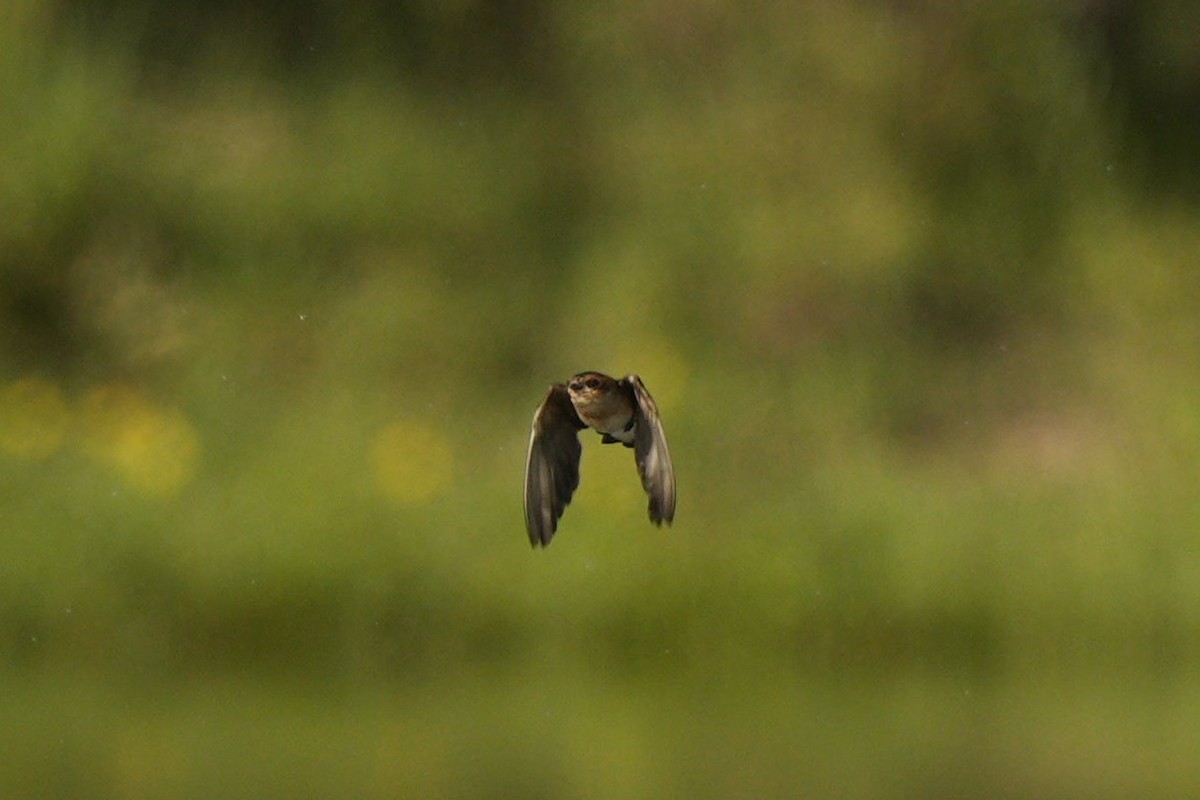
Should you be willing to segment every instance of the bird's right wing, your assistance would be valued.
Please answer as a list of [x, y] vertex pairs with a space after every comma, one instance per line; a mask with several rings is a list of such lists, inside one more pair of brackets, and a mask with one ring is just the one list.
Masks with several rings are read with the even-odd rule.
[[557, 524], [579, 483], [579, 465], [582, 451], [577, 432], [585, 426], [576, 413], [565, 385], [556, 383], [549, 391], [535, 413], [533, 420], [526, 466], [524, 498], [524, 510], [527, 529], [532, 546], [548, 546], [555, 532]]

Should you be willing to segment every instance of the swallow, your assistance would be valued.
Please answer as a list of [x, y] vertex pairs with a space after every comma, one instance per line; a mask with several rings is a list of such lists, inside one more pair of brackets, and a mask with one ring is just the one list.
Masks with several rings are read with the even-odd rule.
[[656, 404], [638, 375], [631, 374], [621, 379], [590, 371], [575, 375], [566, 383], [553, 384], [534, 414], [526, 467], [524, 497], [525, 522], [533, 547], [549, 545], [563, 513], [579, 483], [579, 466], [582, 450], [578, 433], [590, 427], [599, 433], [603, 444], [621, 444], [633, 450], [642, 485], [649, 498], [648, 512], [651, 521], [659, 526], [673, 522], [676, 503], [676, 485], [673, 467]]

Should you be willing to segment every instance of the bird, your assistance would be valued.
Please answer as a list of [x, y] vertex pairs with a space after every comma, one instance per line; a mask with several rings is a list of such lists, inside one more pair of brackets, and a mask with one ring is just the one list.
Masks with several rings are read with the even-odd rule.
[[648, 510], [650, 520], [657, 526], [673, 523], [676, 506], [676, 484], [673, 466], [656, 404], [639, 376], [633, 373], [619, 379], [592, 370], [573, 375], [567, 382], [552, 385], [534, 414], [526, 465], [524, 496], [525, 521], [531, 544], [534, 548], [548, 546], [558, 527], [558, 522], [579, 484], [579, 466], [582, 450], [578, 432], [590, 428], [600, 433], [603, 444], [619, 444], [633, 449], [638, 472], [649, 499]]

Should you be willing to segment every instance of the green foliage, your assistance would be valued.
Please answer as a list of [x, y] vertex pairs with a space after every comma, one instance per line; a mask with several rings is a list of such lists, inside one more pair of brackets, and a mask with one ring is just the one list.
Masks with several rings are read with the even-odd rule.
[[[1181, 138], [1198, 41], [1170, 29], [1171, 4], [858, 4], [439, 4], [109, 4], [24, 0], [0, 29], [0, 670], [6, 689], [0, 795], [19, 797], [357, 797], [1192, 796], [1200, 786], [1194, 735], [1200, 638], [1197, 364], [1197, 173]], [[585, 444], [582, 485], [550, 550], [530, 553], [521, 525], [520, 487], [530, 415], [548, 383], [585, 369], [640, 373], [659, 402], [679, 473], [680, 516], [669, 531], [650, 528], [628, 452]]]

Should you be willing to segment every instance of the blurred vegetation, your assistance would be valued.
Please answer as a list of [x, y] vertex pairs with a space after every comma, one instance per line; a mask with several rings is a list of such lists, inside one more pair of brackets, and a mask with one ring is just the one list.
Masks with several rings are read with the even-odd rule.
[[[986, 3], [546, 3], [135, 3], [15, 0], [0, 27], [0, 636], [5, 797], [1029, 797], [1194, 797], [1200, 789], [1200, 499], [1200, 270], [1200, 20], [1178, 0]], [[628, 453], [586, 442], [582, 486], [551, 549], [530, 553], [522, 526], [520, 488], [530, 415], [548, 384], [584, 369], [640, 373], [660, 403], [679, 474], [680, 516], [670, 531], [650, 528]]]

